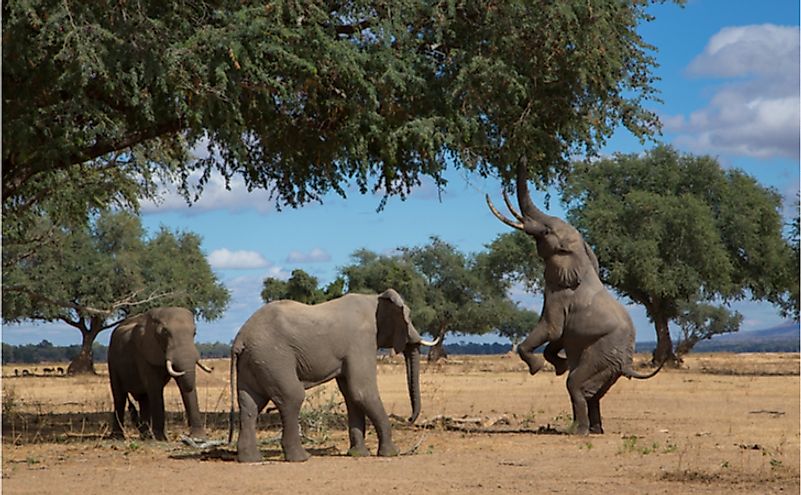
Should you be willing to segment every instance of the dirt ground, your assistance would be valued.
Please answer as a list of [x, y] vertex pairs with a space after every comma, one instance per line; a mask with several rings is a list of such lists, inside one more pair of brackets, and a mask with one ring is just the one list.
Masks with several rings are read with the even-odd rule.
[[[602, 401], [605, 434], [579, 438], [558, 433], [570, 422], [570, 404], [562, 378], [546, 371], [530, 377], [516, 357], [454, 357], [443, 365], [423, 366], [421, 377], [423, 411], [414, 428], [403, 421], [410, 411], [402, 361], [387, 359], [379, 363], [379, 384], [386, 410], [394, 415], [393, 437], [403, 454], [396, 458], [350, 458], [345, 455], [348, 446], [343, 402], [332, 384], [309, 391], [303, 414], [304, 434], [313, 457], [303, 464], [283, 462], [277, 440], [280, 431], [275, 411], [261, 414], [263, 463], [243, 465], [232, 461], [234, 450], [226, 446], [200, 450], [182, 444], [179, 438], [185, 429], [180, 398], [174, 383], [166, 388], [170, 442], [142, 441], [129, 428], [127, 441], [106, 440], [112, 400], [104, 368], [94, 377], [41, 376], [46, 365], [25, 368], [37, 376], [15, 377], [21, 366], [3, 366], [2, 491], [9, 494], [181, 493], [214, 494], [234, 490], [240, 493], [345, 493], [492, 494], [521, 493], [708, 494], [799, 493], [799, 354], [700, 354], [689, 357], [683, 370], [664, 370], [650, 381], [620, 380]], [[218, 360], [213, 373], [199, 377], [199, 398], [211, 439], [223, 439], [227, 436], [228, 360]], [[377, 438], [370, 430], [367, 444], [375, 451]]]

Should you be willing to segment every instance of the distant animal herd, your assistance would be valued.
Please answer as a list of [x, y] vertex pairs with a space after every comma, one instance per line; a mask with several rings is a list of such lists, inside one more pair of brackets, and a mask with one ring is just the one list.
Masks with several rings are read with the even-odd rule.
[[[25, 369], [26, 368], [21, 369], [15, 368], [13, 371], [15, 377], [20, 377], [38, 376], [39, 368], [33, 368], [33, 370]], [[59, 375], [63, 376], [67, 373], [63, 367], [45, 367], [41, 369], [44, 376]]]

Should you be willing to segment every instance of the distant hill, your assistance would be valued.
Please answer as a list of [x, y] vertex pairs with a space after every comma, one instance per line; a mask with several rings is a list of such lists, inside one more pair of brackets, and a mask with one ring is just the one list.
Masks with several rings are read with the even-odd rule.
[[[709, 340], [705, 340], [695, 345], [692, 351], [699, 352], [798, 352], [801, 345], [801, 334], [798, 323], [790, 321], [776, 326], [760, 330], [718, 335]], [[656, 347], [656, 342], [638, 342], [636, 346], [637, 352], [650, 352]]]

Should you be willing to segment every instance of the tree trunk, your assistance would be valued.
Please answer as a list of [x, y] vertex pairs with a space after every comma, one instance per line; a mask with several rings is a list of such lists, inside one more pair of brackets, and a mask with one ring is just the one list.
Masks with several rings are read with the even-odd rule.
[[446, 330], [446, 323], [442, 322], [440, 326], [439, 335], [439, 340], [435, 346], [429, 348], [428, 355], [427, 359], [429, 363], [434, 363], [443, 358], [447, 358], [447, 354], [444, 348], [444, 341]]
[[668, 324], [669, 320], [665, 315], [659, 314], [653, 314], [653, 319], [657, 335], [657, 345], [653, 352], [652, 361], [654, 365], [658, 365], [664, 363], [669, 366], [676, 366], [681, 363], [674, 352]]
[[81, 331], [82, 337], [81, 351], [72, 361], [68, 367], [67, 374], [71, 375], [84, 374], [95, 374], [93, 363], [93, 357], [92, 346], [98, 334], [103, 328], [104, 320], [97, 318], [91, 318], [89, 329], [82, 320], [76, 327]]

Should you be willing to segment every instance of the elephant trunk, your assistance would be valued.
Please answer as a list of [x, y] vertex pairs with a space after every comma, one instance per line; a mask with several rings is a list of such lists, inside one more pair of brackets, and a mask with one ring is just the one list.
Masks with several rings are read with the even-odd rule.
[[517, 178], [516, 182], [518, 205], [522, 213], [526, 218], [524, 223], [526, 232], [535, 236], [547, 228], [545, 224], [551, 218], [540, 210], [532, 201], [528, 190], [527, 179], [528, 181], [527, 159], [524, 157], [518, 165]]
[[194, 369], [190, 368], [191, 370], [181, 377], [175, 378], [181, 393], [182, 400], [185, 410], [188, 424], [190, 428], [190, 436], [194, 438], [205, 438], [206, 436], [199, 408]]
[[415, 344], [410, 344], [405, 347], [404, 353], [406, 368], [407, 382], [411, 403], [412, 413], [409, 419], [409, 423], [414, 423], [419, 415], [421, 406], [419, 379], [420, 359], [420, 352], [419, 345]]

